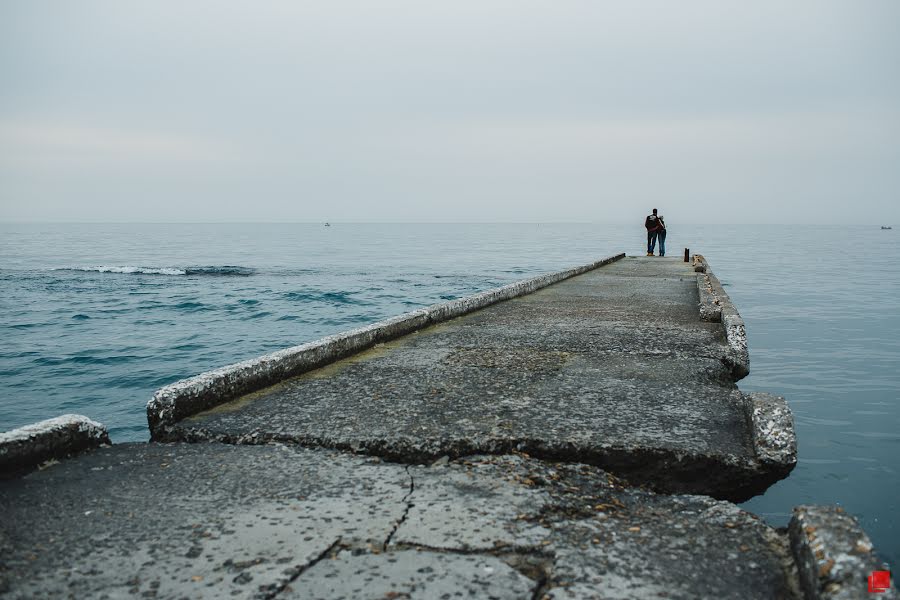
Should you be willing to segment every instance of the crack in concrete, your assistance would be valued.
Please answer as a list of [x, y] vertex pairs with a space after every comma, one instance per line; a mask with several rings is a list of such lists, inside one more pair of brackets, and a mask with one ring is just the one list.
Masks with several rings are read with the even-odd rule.
[[[526, 578], [534, 582], [531, 600], [538, 600], [553, 587], [552, 568], [556, 558], [556, 553], [542, 546], [499, 545], [492, 549], [433, 546], [425, 544], [400, 542], [387, 549], [388, 540], [383, 547], [383, 552], [400, 552], [412, 550], [437, 554], [465, 556], [478, 556], [498, 558]], [[341, 549], [356, 554], [380, 554], [370, 547], [351, 543], [341, 545]]]
[[[543, 440], [522, 437], [508, 438], [491, 438], [475, 441], [464, 439], [454, 440], [434, 448], [411, 446], [408, 442], [376, 439], [350, 443], [317, 436], [267, 433], [256, 431], [251, 434], [233, 435], [200, 429], [179, 430], [180, 435], [169, 441], [198, 442], [217, 442], [234, 445], [263, 445], [275, 443], [300, 447], [326, 449], [379, 458], [390, 463], [413, 465], [427, 464], [446, 455], [452, 460], [481, 455], [498, 456], [523, 452], [536, 459], [552, 462], [589, 464], [603, 469], [636, 486], [644, 486], [661, 494], [702, 494], [724, 501], [743, 502], [760, 493], [785, 476], [789, 470], [761, 471], [757, 457], [712, 453], [693, 454], [683, 449], [638, 447], [624, 448], [613, 446], [586, 447], [576, 443], [566, 442], [550, 444]], [[688, 468], [684, 466], [686, 456], [692, 461]]]
[[392, 551], [417, 550], [440, 554], [471, 556], [491, 556], [499, 559], [526, 578], [534, 582], [531, 600], [540, 600], [552, 587], [552, 568], [556, 557], [556, 553], [541, 546], [528, 546], [506, 545], [497, 546], [493, 549], [473, 548], [461, 548], [434, 546], [420, 544], [400, 543], [393, 546]]
[[530, 600], [541, 600], [546, 597], [546, 595], [552, 588], [551, 583], [551, 575], [548, 569], [540, 579], [536, 580], [536, 584]]
[[499, 545], [492, 549], [478, 548], [463, 548], [435, 546], [419, 543], [397, 543], [392, 547], [392, 551], [408, 550], [412, 549], [443, 554], [451, 554], [467, 556], [491, 556], [499, 558], [524, 556], [547, 560], [556, 558], [555, 553], [539, 546]]
[[410, 511], [415, 504], [409, 500], [415, 491], [415, 482], [414, 478], [410, 472], [409, 466], [405, 466], [405, 470], [410, 480], [410, 485], [408, 491], [401, 500], [402, 503], [406, 503], [406, 505], [402, 515], [396, 522], [394, 526], [382, 545], [382, 550], [387, 551], [389, 543], [399, 528], [406, 520]]
[[765, 530], [763, 534], [774, 554], [778, 557], [784, 579], [792, 598], [800, 599], [804, 598], [801, 581], [797, 564], [794, 559], [790, 546], [790, 543], [786, 529], [778, 529], [776, 530]]
[[511, 568], [533, 583], [529, 600], [539, 600], [553, 588], [552, 569], [557, 554], [540, 546], [519, 546], [505, 545], [490, 549], [443, 547], [409, 543], [398, 543], [387, 549], [388, 539], [381, 550], [359, 541], [349, 540], [345, 542], [339, 539], [321, 554], [304, 566], [276, 591], [266, 595], [257, 595], [259, 599], [272, 600], [291, 583], [324, 558], [335, 558], [340, 554], [345, 552], [355, 556], [367, 555], [376, 556], [385, 553], [402, 553], [412, 550], [433, 554], [448, 555], [493, 557], [502, 561]]
[[325, 558], [332, 554], [334, 550], [339, 548], [342, 540], [338, 537], [335, 541], [320, 553], [305, 563], [294, 568], [289, 579], [272, 586], [274, 588], [260, 593], [256, 597], [265, 600], [271, 600], [275, 598], [285, 590], [297, 579], [304, 573], [313, 567]]

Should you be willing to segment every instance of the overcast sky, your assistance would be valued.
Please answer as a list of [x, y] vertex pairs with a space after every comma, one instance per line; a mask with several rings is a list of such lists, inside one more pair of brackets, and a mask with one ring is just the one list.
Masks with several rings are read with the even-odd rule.
[[658, 206], [671, 222], [796, 222], [900, 224], [900, 4], [897, 0], [628, 1], [570, 0], [337, 1], [80, 1], [4, 0], [0, 3], [0, 221], [627, 221]]

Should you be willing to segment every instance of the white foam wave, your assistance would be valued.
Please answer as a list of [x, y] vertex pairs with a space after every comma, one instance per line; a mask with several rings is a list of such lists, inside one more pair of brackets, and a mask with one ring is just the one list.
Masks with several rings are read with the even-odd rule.
[[235, 266], [231, 265], [215, 266], [158, 267], [98, 265], [96, 266], [85, 266], [61, 268], [52, 270], [128, 274], [143, 274], [177, 276], [248, 276], [255, 273], [256, 269], [249, 267]]
[[91, 272], [131, 274], [145, 274], [168, 275], [184, 275], [187, 273], [185, 269], [169, 268], [137, 267], [138, 266], [111, 266], [99, 265], [101, 266], [79, 267], [64, 270], [71, 270]]

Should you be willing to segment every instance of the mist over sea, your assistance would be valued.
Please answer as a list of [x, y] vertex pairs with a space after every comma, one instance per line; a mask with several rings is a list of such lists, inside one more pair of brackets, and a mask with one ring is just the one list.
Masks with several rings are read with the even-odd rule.
[[[449, 299], [622, 252], [632, 255], [645, 253], [642, 221], [629, 226], [602, 224], [183, 224], [0, 224], [0, 432], [64, 413], [81, 413], [107, 425], [115, 442], [147, 440], [145, 406], [155, 389], [185, 377]], [[894, 564], [900, 556], [900, 477], [900, 229], [884, 231], [874, 226], [681, 225], [679, 216], [662, 211], [669, 227], [668, 255], [681, 256], [685, 247], [705, 255], [747, 323], [752, 373], [738, 385], [745, 391], [760, 390], [786, 396], [795, 414], [800, 461], [791, 476], [744, 506], [778, 525], [786, 523], [792, 505], [839, 503], [859, 518], [883, 555]]]

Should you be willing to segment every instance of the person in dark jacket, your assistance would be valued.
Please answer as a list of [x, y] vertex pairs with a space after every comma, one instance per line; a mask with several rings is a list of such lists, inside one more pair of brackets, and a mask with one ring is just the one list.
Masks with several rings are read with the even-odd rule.
[[659, 245], [659, 256], [664, 258], [665, 254], [666, 226], [663, 215], [658, 215], [658, 221], [657, 234]]
[[657, 209], [654, 208], [651, 215], [648, 215], [645, 220], [645, 227], [647, 230], [647, 256], [654, 256], [655, 245], [657, 240], [659, 223], [659, 219], [657, 215]]

